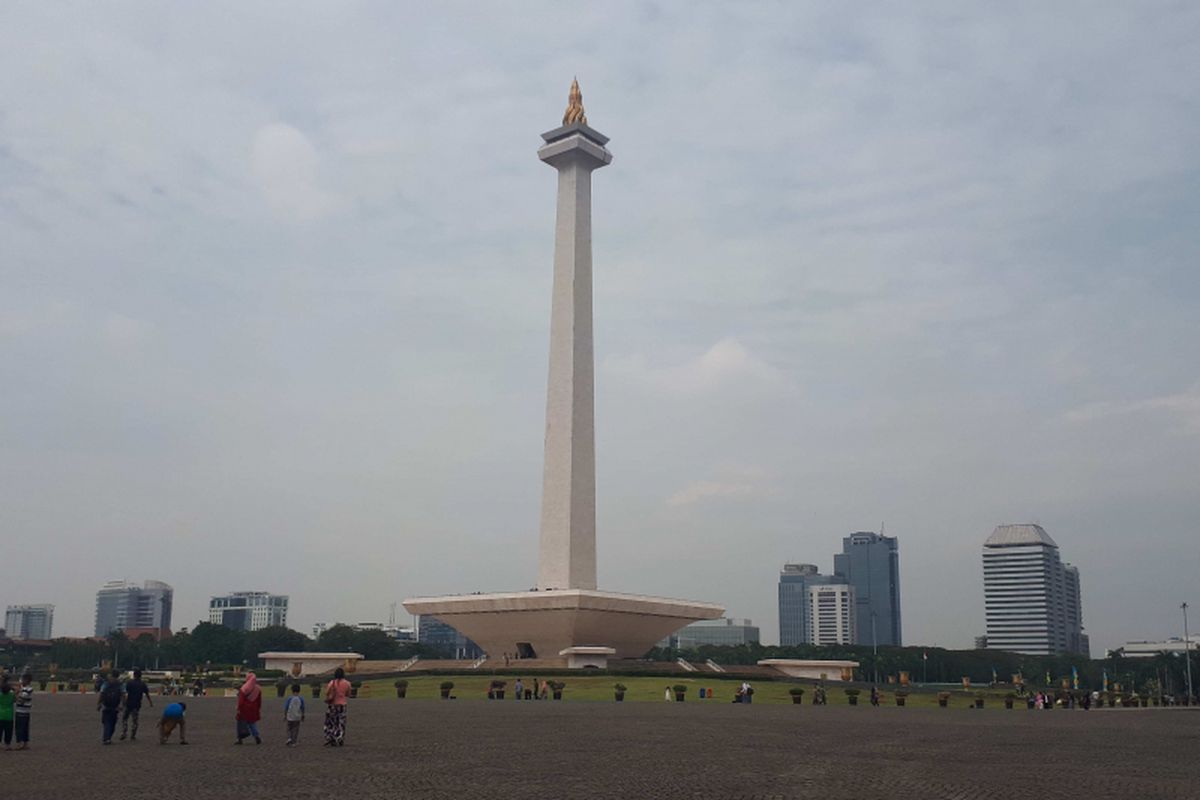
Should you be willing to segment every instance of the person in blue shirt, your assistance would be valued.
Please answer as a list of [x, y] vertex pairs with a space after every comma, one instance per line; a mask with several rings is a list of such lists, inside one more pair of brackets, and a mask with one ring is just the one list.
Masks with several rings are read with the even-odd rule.
[[300, 684], [294, 682], [291, 687], [292, 695], [286, 699], [284, 706], [284, 715], [287, 728], [287, 746], [295, 746], [298, 742], [300, 726], [305, 717], [305, 703], [300, 694], [301, 690]]
[[186, 745], [185, 723], [186, 703], [179, 702], [167, 705], [164, 709], [159, 725], [159, 744], [166, 744], [172, 732], [178, 726], [180, 733], [180, 745]]

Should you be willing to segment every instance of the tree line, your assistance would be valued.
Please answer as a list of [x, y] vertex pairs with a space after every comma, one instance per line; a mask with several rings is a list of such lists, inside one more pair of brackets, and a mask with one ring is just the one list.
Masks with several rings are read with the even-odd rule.
[[[672, 661], [679, 657], [701, 663], [710, 658], [722, 665], [754, 664], [760, 660], [773, 658], [847, 660], [860, 662], [857, 678], [870, 682], [878, 670], [880, 682], [906, 671], [913, 683], [960, 683], [965, 676], [974, 685], [1012, 682], [1015, 675], [1020, 675], [1027, 686], [1060, 686], [1063, 679], [1071, 679], [1077, 673], [1081, 689], [1103, 690], [1106, 675], [1110, 687], [1118, 682], [1124, 690], [1152, 693], [1180, 694], [1186, 691], [1185, 662], [1182, 653], [1163, 653], [1147, 658], [1124, 657], [1119, 651], [1105, 658], [1095, 659], [1076, 654], [1045, 656], [1028, 655], [996, 650], [951, 650], [935, 647], [901, 647], [879, 646], [876, 659], [870, 645], [819, 646], [815, 645], [768, 646], [755, 643], [735, 646], [706, 646], [685, 650], [656, 648], [647, 655], [653, 660]], [[1200, 659], [1193, 653], [1193, 676], [1200, 682]]]
[[359, 630], [344, 624], [331, 626], [314, 639], [302, 633], [283, 626], [274, 626], [247, 632], [203, 621], [190, 630], [185, 629], [160, 641], [145, 633], [132, 640], [119, 630], [102, 639], [54, 639], [49, 650], [34, 654], [33, 664], [57, 664], [60, 669], [90, 669], [109, 661], [122, 668], [168, 669], [234, 665], [262, 667], [258, 653], [275, 651], [338, 652], [356, 652], [371, 660], [390, 660], [430, 654], [420, 644], [400, 642], [381, 630]]

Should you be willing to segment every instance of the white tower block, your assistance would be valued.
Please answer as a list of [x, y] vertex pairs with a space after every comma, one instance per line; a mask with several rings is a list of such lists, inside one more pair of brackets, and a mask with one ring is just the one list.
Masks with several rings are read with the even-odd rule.
[[553, 289], [540, 540], [539, 589], [596, 589], [594, 393], [592, 294], [591, 172], [610, 163], [613, 155], [604, 147], [609, 139], [587, 125], [577, 84], [573, 84], [564, 126], [542, 135], [546, 143], [538, 151], [539, 158], [558, 170], [558, 185]]

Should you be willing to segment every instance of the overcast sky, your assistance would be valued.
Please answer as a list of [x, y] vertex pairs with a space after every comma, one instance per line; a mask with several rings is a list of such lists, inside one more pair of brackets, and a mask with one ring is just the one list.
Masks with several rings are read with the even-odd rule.
[[1127, 640], [1180, 634], [1179, 602], [1200, 603], [1200, 90], [1200, 9], [1193, 3], [1129, 3], [903, 4], [536, 4], [256, 3], [191, 4], [11, 3], [0, 10], [0, 527], [5, 550], [0, 604], [54, 602], [56, 635], [91, 634], [95, 591], [106, 579], [162, 579], [176, 587], [175, 628], [205, 617], [209, 595], [245, 588], [291, 595], [290, 622], [386, 620], [391, 603], [416, 595], [530, 588], [535, 583], [553, 238], [555, 173], [536, 159], [540, 133], [559, 125], [572, 75], [579, 77], [590, 124], [610, 137], [614, 162], [593, 180], [600, 587], [718, 602], [777, 642], [776, 579], [784, 561], [812, 562], [829, 572], [842, 535], [883, 526], [900, 540], [904, 641], [967, 648], [984, 629], [980, 545], [998, 523], [1039, 521], [1081, 571], [1084, 621], [1096, 654]]

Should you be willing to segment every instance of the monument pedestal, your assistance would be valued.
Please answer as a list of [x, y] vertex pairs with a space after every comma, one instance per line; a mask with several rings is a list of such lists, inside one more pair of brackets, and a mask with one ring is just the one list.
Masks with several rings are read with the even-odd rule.
[[412, 614], [430, 615], [453, 627], [472, 640], [494, 659], [507, 653], [529, 658], [558, 658], [563, 650], [587, 647], [611, 647], [615, 658], [640, 658], [659, 641], [685, 625], [698, 620], [719, 618], [725, 610], [720, 606], [706, 603], [595, 590], [558, 590], [416, 598], [405, 600], [404, 607]]

